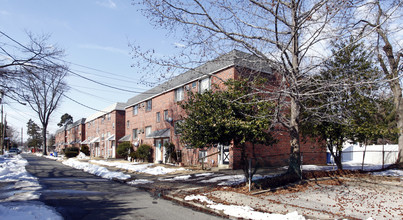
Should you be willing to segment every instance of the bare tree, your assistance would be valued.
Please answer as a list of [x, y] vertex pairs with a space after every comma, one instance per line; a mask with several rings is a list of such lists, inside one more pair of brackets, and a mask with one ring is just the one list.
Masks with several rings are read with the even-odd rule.
[[[265, 96], [277, 104], [277, 107], [274, 124], [280, 124], [288, 129], [291, 138], [290, 160], [288, 172], [301, 176], [300, 134], [301, 112], [304, 107], [304, 101], [307, 97], [316, 95], [325, 87], [332, 86], [331, 82], [320, 82], [312, 77], [318, 72], [322, 59], [321, 55], [327, 55], [320, 52], [329, 39], [336, 37], [342, 38], [346, 34], [344, 29], [345, 19], [349, 18], [346, 14], [350, 5], [350, 1], [331, 0], [291, 0], [283, 1], [277, 0], [263, 1], [251, 0], [239, 1], [225, 0], [193, 1], [169, 0], [142, 0], [142, 11], [152, 22], [156, 26], [160, 26], [181, 34], [179, 57], [160, 57], [154, 50], [144, 51], [138, 46], [133, 46], [133, 52], [134, 58], [154, 64], [160, 67], [166, 67], [167, 72], [171, 73], [181, 67], [192, 67], [225, 52], [231, 49], [239, 49], [252, 54], [265, 62], [259, 67], [262, 71], [270, 67], [275, 69], [279, 77], [276, 89], [269, 91], [255, 91], [270, 94]], [[162, 80], [170, 77], [162, 75]], [[255, 65], [254, 70], [260, 70]], [[317, 86], [311, 86], [314, 82]]]
[[53, 63], [53, 66], [48, 66], [47, 69], [42, 69], [26, 67], [23, 69], [27, 72], [24, 77], [22, 77], [20, 82], [21, 88], [18, 92], [20, 98], [24, 101], [37, 113], [42, 126], [43, 146], [43, 154], [47, 155], [47, 127], [52, 113], [57, 108], [62, 96], [68, 89], [68, 87], [64, 80], [64, 79], [67, 74], [67, 69], [64, 65]]
[[403, 67], [402, 59], [403, 55], [403, 28], [401, 24], [403, 13], [403, 1], [391, 0], [373, 0], [371, 1], [364, 1], [356, 6], [355, 18], [357, 19], [355, 25], [352, 27], [360, 29], [359, 36], [366, 36], [367, 41], [375, 47], [379, 64], [385, 76], [386, 80], [393, 95], [393, 99], [396, 113], [397, 126], [399, 131], [398, 141], [399, 149], [399, 155], [398, 162], [403, 164], [403, 103], [401, 79]]
[[24, 68], [37, 69], [47, 69], [53, 66], [53, 63], [58, 62], [64, 52], [56, 47], [48, 44], [49, 35], [45, 35], [37, 37], [30, 33], [27, 33], [29, 44], [24, 45], [2, 31], [0, 31], [0, 92], [4, 94], [5, 97], [19, 102], [18, 95], [16, 95], [19, 86], [18, 81], [28, 73]]

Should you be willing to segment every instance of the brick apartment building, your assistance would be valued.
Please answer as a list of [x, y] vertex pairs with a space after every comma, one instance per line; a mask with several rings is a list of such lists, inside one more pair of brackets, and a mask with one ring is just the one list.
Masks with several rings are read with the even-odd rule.
[[61, 128], [56, 131], [55, 138], [56, 151], [59, 152], [63, 151], [66, 147], [76, 147], [81, 148], [81, 143], [85, 140], [86, 136], [85, 127], [85, 118], [76, 121], [70, 124], [65, 125]]
[[[164, 157], [166, 150], [163, 143], [172, 142], [175, 146], [180, 162], [186, 165], [192, 165], [201, 164], [199, 159], [208, 155], [212, 155], [203, 160], [209, 166], [227, 166], [235, 169], [239, 168], [240, 162], [240, 150], [233, 146], [225, 146], [219, 145], [202, 149], [196, 149], [189, 147], [185, 147], [180, 141], [180, 135], [176, 131], [176, 125], [186, 117], [178, 102], [184, 100], [188, 91], [197, 92], [202, 92], [206, 90], [211, 89], [214, 84], [224, 89], [222, 85], [223, 81], [259, 74], [270, 79], [275, 79], [275, 72], [271, 64], [265, 63], [254, 56], [240, 51], [234, 50], [202, 65], [177, 76], [170, 80], [143, 93], [133, 97], [128, 100], [126, 105], [125, 112], [126, 117], [125, 136], [118, 141], [130, 141], [136, 147], [144, 143], [149, 144], [153, 146], [153, 159], [155, 163], [166, 162]], [[278, 131], [273, 134], [278, 139], [278, 143], [273, 146], [268, 146], [259, 145], [255, 146], [256, 155], [261, 158], [265, 166], [272, 166], [287, 165], [290, 151], [290, 141], [288, 131]], [[326, 150], [320, 147], [320, 145], [311, 141], [302, 142], [301, 151], [303, 154], [303, 162], [311, 164], [324, 164], [326, 159]], [[251, 151], [251, 145], [246, 150]]]
[[66, 128], [66, 126], [63, 126], [63, 127], [56, 130], [55, 135], [55, 151], [60, 152], [62, 152], [67, 146]]
[[95, 113], [87, 118], [85, 122], [86, 140], [81, 143], [83, 144], [87, 144], [90, 149], [91, 156], [95, 157], [110, 158], [116, 158], [116, 141], [123, 137], [125, 133], [125, 109], [126, 103], [116, 103], [100, 111]]

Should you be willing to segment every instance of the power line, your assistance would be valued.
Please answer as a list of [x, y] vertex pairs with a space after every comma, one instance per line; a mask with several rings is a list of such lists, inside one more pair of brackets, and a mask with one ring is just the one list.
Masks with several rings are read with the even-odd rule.
[[63, 95], [64, 97], [80, 105], [89, 109], [94, 110], [98, 112], [100, 112], [109, 113], [89, 106], [79, 102], [75, 100], [64, 94]]

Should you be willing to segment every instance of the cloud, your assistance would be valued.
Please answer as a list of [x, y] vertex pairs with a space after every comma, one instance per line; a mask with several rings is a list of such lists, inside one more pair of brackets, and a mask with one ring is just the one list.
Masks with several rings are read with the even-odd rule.
[[103, 1], [97, 1], [96, 3], [101, 6], [104, 7], [112, 9], [118, 8], [117, 7], [116, 3], [112, 0], [105, 0]]
[[105, 46], [90, 44], [84, 44], [86, 45], [81, 45], [78, 47], [87, 49], [100, 50], [110, 52], [124, 54], [124, 55], [128, 55], [128, 51], [114, 47], [109, 46]]

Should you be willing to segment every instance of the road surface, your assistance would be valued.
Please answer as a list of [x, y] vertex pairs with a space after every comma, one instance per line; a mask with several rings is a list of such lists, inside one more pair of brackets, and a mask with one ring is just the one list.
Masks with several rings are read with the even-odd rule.
[[172, 202], [153, 196], [149, 193], [131, 186], [113, 181], [104, 179], [70, 167], [49, 159], [28, 154], [21, 155], [30, 162], [26, 167], [27, 171], [38, 178], [39, 182], [43, 188], [41, 192], [40, 201], [44, 202], [46, 205], [54, 207], [65, 219], [95, 219], [99, 220], [108, 219], [173, 219], [177, 220], [184, 219], [188, 220], [209, 219], [222, 219], [222, 218], [203, 213], [175, 204]]

